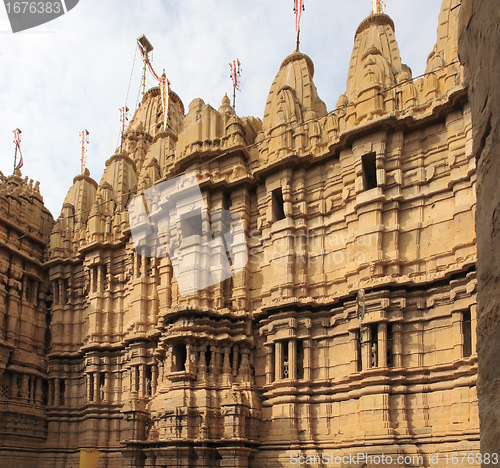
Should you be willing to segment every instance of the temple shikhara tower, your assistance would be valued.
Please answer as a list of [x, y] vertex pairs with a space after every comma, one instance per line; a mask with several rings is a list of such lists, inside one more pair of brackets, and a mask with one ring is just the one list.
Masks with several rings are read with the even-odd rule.
[[[355, 32], [345, 91], [336, 102], [323, 103], [314, 85], [315, 66], [309, 57], [297, 49], [282, 61], [270, 89], [262, 118], [237, 116], [227, 95], [217, 109], [196, 98], [186, 109], [180, 97], [168, 87], [168, 120], [165, 126], [161, 86], [147, 90], [124, 135], [121, 147], [106, 162], [101, 179], [93, 179], [87, 169], [75, 177], [56, 220], [45, 209], [38, 185], [18, 174], [1, 178], [0, 193], [0, 466], [77, 468], [81, 449], [100, 451], [99, 467], [283, 468], [300, 458], [329, 456], [331, 467], [364, 466], [334, 461], [348, 454], [386, 455], [398, 466], [429, 466], [428, 454], [440, 454], [437, 466], [446, 467], [446, 453], [479, 451], [479, 426], [476, 387], [477, 361], [475, 333], [476, 311], [475, 161], [472, 155], [472, 124], [457, 51], [457, 21], [461, 0], [443, 0], [436, 44], [429, 56], [425, 75], [415, 80], [400, 56], [393, 23], [380, 1]], [[148, 222], [129, 209], [132, 200], [162, 182], [187, 173], [196, 175], [205, 207], [212, 217], [185, 218], [164, 236], [176, 249], [176, 257], [148, 253], [148, 236], [134, 243], [131, 224]], [[226, 209], [242, 222], [246, 266], [221, 282], [182, 295], [174, 266], [186, 261], [193, 269], [212, 268], [207, 243], [228, 229], [234, 220], [214, 215]], [[150, 213], [173, 208], [175, 197], [158, 197]]]

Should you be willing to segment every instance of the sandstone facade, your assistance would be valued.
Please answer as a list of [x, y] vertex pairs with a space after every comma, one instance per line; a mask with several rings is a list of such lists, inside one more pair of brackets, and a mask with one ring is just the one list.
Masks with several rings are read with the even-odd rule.
[[479, 379], [478, 383], [479, 405], [481, 420], [481, 451], [485, 453], [498, 451], [500, 444], [499, 378], [498, 365], [500, 354], [499, 303], [498, 299], [499, 251], [498, 213], [500, 201], [497, 185], [500, 175], [500, 167], [498, 163], [500, 121], [496, 110], [500, 102], [497, 80], [500, 69], [498, 48], [490, 46], [500, 41], [499, 17], [500, 12], [497, 2], [492, 1], [474, 2], [466, 0], [461, 15], [460, 58], [465, 68], [465, 77], [468, 88], [474, 125], [473, 135], [474, 143], [474, 154], [478, 162], [477, 179], [477, 190], [478, 206], [476, 222], [478, 257], [478, 282], [479, 288], [477, 325], [478, 337]]
[[[47, 385], [46, 397], [31, 402], [16, 385], [29, 373], [12, 358], [17, 341], [4, 330], [2, 397], [13, 413], [36, 412], [44, 432], [23, 442], [30, 450], [24, 466], [57, 467], [77, 466], [80, 448], [100, 449], [102, 467], [288, 467], [292, 456], [364, 454], [410, 457], [409, 466], [428, 466], [427, 454], [441, 453], [439, 466], [446, 466], [444, 454], [479, 450], [479, 427], [476, 388], [476, 300], [475, 169], [471, 116], [457, 54], [459, 1], [443, 0], [437, 42], [429, 58], [425, 77], [413, 80], [410, 68], [402, 63], [391, 18], [384, 14], [371, 14], [357, 28], [346, 88], [332, 113], [316, 93], [312, 59], [297, 51], [285, 58], [270, 89], [263, 119], [235, 116], [226, 96], [217, 110], [196, 98], [186, 112], [180, 98], [171, 91], [168, 129], [164, 130], [160, 90], [148, 90], [126, 133], [123, 145], [108, 161], [99, 184], [86, 173], [75, 178], [51, 234], [39, 275], [47, 293], [25, 315], [45, 313], [51, 349], [37, 348], [32, 351], [47, 367], [40, 370], [40, 385]], [[148, 239], [136, 246], [131, 235], [134, 213], [128, 211], [132, 198], [162, 181], [184, 173], [196, 173], [206, 208], [232, 211], [242, 220], [249, 263], [231, 278], [199, 291], [181, 295], [171, 258], [141, 255]], [[211, 263], [204, 244], [227, 229], [231, 221], [213, 216], [194, 228], [175, 228], [167, 236], [180, 255], [191, 258], [195, 270]], [[11, 288], [9, 281], [16, 268], [4, 267], [4, 294], [23, 304], [22, 291]], [[0, 452], [2, 463], [27, 452], [5, 444]], [[7, 241], [1, 246], [6, 266], [18, 255]], [[150, 214], [168, 210], [169, 200], [159, 197]], [[6, 301], [7, 325], [16, 312]], [[14, 177], [2, 183], [6, 188], [18, 180]], [[42, 300], [50, 306], [46, 315]]]

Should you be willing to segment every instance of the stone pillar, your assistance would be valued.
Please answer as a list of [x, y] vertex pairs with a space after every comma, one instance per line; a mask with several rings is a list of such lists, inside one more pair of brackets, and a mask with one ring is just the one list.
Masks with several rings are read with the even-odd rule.
[[91, 374], [87, 374], [86, 377], [87, 388], [86, 389], [87, 400], [88, 402], [92, 401], [92, 387]]
[[193, 447], [196, 455], [196, 468], [211, 468], [216, 466], [216, 456], [217, 454], [216, 449], [209, 447]]
[[243, 376], [249, 376], [253, 373], [252, 372], [250, 365], [250, 350], [247, 348], [245, 348], [240, 351], [241, 353], [241, 362], [238, 371], [238, 375]]
[[304, 360], [303, 364], [304, 368], [304, 380], [308, 381], [312, 380], [312, 339], [303, 339]]
[[221, 355], [221, 348], [213, 346], [211, 347], [212, 351], [212, 367], [213, 365], [212, 373], [216, 376], [220, 374], [222, 370]]
[[451, 322], [452, 320], [452, 334], [453, 352], [452, 356], [454, 361], [463, 358], [463, 345], [464, 341], [463, 336], [463, 328], [462, 324], [463, 320], [463, 316], [462, 312], [453, 312]]
[[65, 302], [65, 296], [63, 279], [59, 279], [57, 280], [58, 288], [58, 303], [59, 305], [63, 305]]
[[131, 384], [130, 393], [132, 398], [137, 398], [138, 396], [137, 388], [138, 382], [138, 371], [137, 366], [131, 366], [130, 369], [131, 380]]
[[275, 381], [282, 380], [283, 378], [283, 354], [282, 350], [283, 346], [282, 342], [276, 340], [275, 345]]
[[108, 402], [112, 399], [110, 397], [111, 393], [111, 375], [109, 372], [105, 372], [104, 375], [104, 401]]
[[362, 370], [371, 368], [371, 332], [370, 327], [361, 327], [362, 344], [361, 348], [362, 358]]
[[289, 372], [289, 379], [293, 380], [297, 380], [297, 344], [296, 339], [290, 339], [288, 342], [288, 350]]
[[112, 399], [118, 403], [122, 402], [123, 383], [124, 373], [120, 371], [115, 374], [115, 378], [117, 390], [115, 396], [116, 397]]
[[402, 367], [402, 356], [403, 352], [402, 345], [402, 323], [393, 323], [393, 347], [394, 363], [394, 367]]
[[48, 379], [48, 406], [54, 406], [54, 379]]
[[477, 305], [473, 305], [470, 307], [471, 321], [471, 350], [472, 354], [476, 354], [477, 352], [477, 335], [476, 337], [477, 329]]
[[42, 399], [42, 379], [39, 377], [35, 377], [35, 394], [34, 401], [36, 405], [41, 405]]
[[237, 376], [238, 372], [239, 351], [239, 348], [237, 344], [234, 344], [232, 350], [233, 348], [233, 353], [232, 372], [233, 376]]
[[224, 359], [222, 368], [222, 372], [225, 374], [230, 374], [231, 372], [231, 367], [229, 355], [230, 355], [230, 347], [226, 347], [221, 349], [224, 354]]
[[168, 374], [172, 372], [173, 366], [173, 360], [174, 356], [173, 351], [173, 346], [169, 345], [167, 349], [164, 367], [164, 372]]
[[359, 354], [359, 335], [357, 330], [350, 330], [349, 333], [350, 353], [351, 357], [350, 364], [350, 373], [354, 373], [358, 372]]
[[54, 406], [60, 406], [60, 380], [59, 378], [55, 378], [54, 380], [53, 378], [54, 388]]
[[197, 349], [199, 349], [198, 373], [202, 374], [206, 374], [207, 370], [206, 361], [206, 353], [207, 347], [205, 346], [201, 346]]
[[274, 377], [273, 354], [273, 343], [267, 343], [265, 344], [266, 354], [266, 364], [265, 371], [266, 381], [266, 385], [272, 384]]
[[217, 448], [219, 453], [222, 458], [220, 461], [220, 468], [248, 468], [249, 464], [249, 458], [252, 452], [252, 449], [244, 447], [225, 447], [223, 448]]
[[100, 383], [100, 376], [99, 372], [95, 372], [93, 373], [94, 383], [94, 390], [93, 401], [95, 402], [99, 402], [100, 400], [100, 387], [99, 389]]
[[157, 390], [158, 374], [158, 368], [157, 364], [153, 364], [151, 370], [152, 379], [151, 386], [151, 390], [152, 396], [156, 394]]
[[383, 368], [387, 367], [387, 323], [384, 322], [379, 324], [378, 329], [378, 366]]
[[185, 366], [186, 372], [191, 373], [196, 373], [196, 362], [195, 364], [196, 359], [194, 355], [193, 345], [189, 343], [187, 344], [186, 345], [186, 359]]
[[139, 374], [139, 398], [142, 398], [146, 396], [146, 392], [145, 371], [145, 367], [142, 363], [138, 366]]

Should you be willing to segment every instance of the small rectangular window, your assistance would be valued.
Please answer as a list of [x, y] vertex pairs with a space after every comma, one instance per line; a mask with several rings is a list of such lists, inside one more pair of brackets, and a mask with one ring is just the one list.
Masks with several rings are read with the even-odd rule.
[[472, 346], [471, 323], [471, 316], [470, 312], [464, 312], [463, 315], [462, 325], [463, 341], [463, 357], [467, 357], [471, 356], [472, 352]]
[[282, 187], [279, 188], [272, 191], [272, 220], [273, 222], [285, 219], [284, 206], [284, 202], [282, 192]]
[[202, 228], [202, 218], [200, 209], [197, 209], [192, 212], [181, 215], [180, 220], [181, 229], [183, 238], [190, 237], [196, 235], [201, 236], [203, 235]]
[[94, 401], [94, 396], [95, 398], [94, 391], [94, 376], [93, 374], [89, 374], [89, 399], [90, 401]]
[[377, 325], [372, 325], [370, 326], [371, 336], [370, 344], [371, 348], [371, 367], [378, 367], [378, 329]]
[[356, 346], [357, 356], [356, 355], [357, 360], [357, 370], [358, 372], [363, 370], [362, 361], [362, 352], [363, 348], [362, 333], [358, 330], [356, 333], [357, 348]]
[[375, 153], [371, 153], [362, 156], [363, 181], [364, 190], [369, 190], [377, 187], [376, 164], [376, 157]]
[[303, 379], [304, 377], [304, 351], [303, 340], [298, 340], [297, 343], [297, 379]]
[[65, 404], [65, 392], [66, 388], [65, 381], [64, 379], [61, 379], [59, 383], [60, 404], [62, 406], [66, 405]]
[[181, 344], [179, 345], [174, 346], [173, 351], [173, 371], [186, 371], [185, 364], [187, 356], [186, 346]]
[[392, 324], [389, 323], [387, 326], [387, 367], [393, 367], [394, 365], [393, 352], [393, 329]]

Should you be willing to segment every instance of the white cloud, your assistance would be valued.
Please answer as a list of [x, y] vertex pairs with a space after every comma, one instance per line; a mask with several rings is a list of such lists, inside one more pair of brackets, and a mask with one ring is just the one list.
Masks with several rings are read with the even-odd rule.
[[[0, 11], [0, 65], [3, 71], [0, 77], [0, 139], [1, 169], [6, 175], [12, 172], [14, 148], [11, 131], [17, 127], [22, 129], [24, 160], [23, 174], [41, 181], [41, 192], [49, 209], [57, 218], [65, 195], [79, 169], [79, 132], [86, 128], [90, 131], [88, 166], [94, 178], [99, 182], [107, 158], [114, 153], [119, 133], [119, 109], [125, 102], [137, 37], [145, 33], [154, 46], [153, 64], [159, 73], [165, 68], [173, 89], [182, 99], [186, 109], [193, 98], [199, 97], [217, 108], [224, 94], [232, 92], [228, 62], [237, 57], [242, 61], [242, 92], [237, 94], [237, 114], [262, 117], [268, 91], [281, 62], [294, 48], [294, 18], [291, 0], [243, 2], [236, 0], [184, 0], [177, 2], [154, 0], [139, 2], [128, 0], [85, 0], [66, 15], [31, 31], [14, 34], [3, 32], [10, 30], [5, 11]], [[300, 50], [310, 56], [315, 64], [315, 81], [321, 97], [332, 110], [344, 89], [356, 26], [370, 13], [370, 0], [352, 0], [343, 4], [332, 0], [305, 0]], [[435, 43], [440, 4], [434, 0], [424, 0], [418, 3], [408, 0], [388, 0], [387, 12], [395, 21], [397, 37], [403, 61], [411, 67], [415, 76], [424, 72], [426, 58]], [[137, 54], [128, 101], [129, 108], [134, 109], [140, 85], [141, 62]]]

